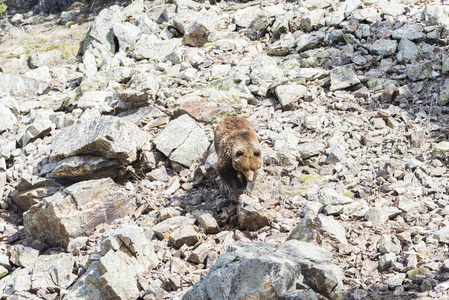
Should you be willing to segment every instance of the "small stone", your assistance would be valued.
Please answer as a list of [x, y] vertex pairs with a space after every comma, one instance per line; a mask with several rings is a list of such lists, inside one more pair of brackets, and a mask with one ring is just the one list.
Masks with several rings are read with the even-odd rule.
[[197, 218], [199, 224], [206, 229], [206, 233], [211, 234], [213, 234], [219, 232], [219, 227], [216, 220], [211, 214], [208, 213], [202, 214]]
[[382, 271], [388, 270], [393, 264], [396, 260], [396, 255], [393, 253], [387, 253], [385, 254], [380, 256], [379, 261], [379, 269]]
[[303, 98], [307, 92], [307, 88], [302, 85], [293, 84], [295, 85], [283, 85], [275, 87], [275, 92], [278, 99], [284, 111], [292, 110], [298, 106], [299, 100]]
[[371, 47], [371, 51], [376, 55], [389, 56], [395, 53], [397, 48], [398, 42], [395, 40], [383, 39], [379, 39], [374, 42]]
[[374, 225], [382, 224], [386, 223], [389, 219], [396, 216], [400, 214], [400, 210], [398, 208], [392, 207], [373, 207], [366, 213], [365, 218], [366, 220], [370, 221]]
[[238, 219], [239, 225], [241, 229], [256, 230], [266, 226], [270, 225], [272, 219], [267, 210], [259, 203], [259, 199], [256, 197], [251, 197], [247, 195], [243, 194], [239, 196]]
[[426, 140], [425, 141], [426, 132], [422, 130], [418, 131], [413, 131], [410, 136], [412, 146], [416, 148], [420, 148], [425, 144]]
[[399, 94], [399, 91], [395, 84], [390, 84], [384, 88], [381, 98], [382, 98], [382, 102], [387, 103], [392, 103], [396, 98]]
[[169, 237], [170, 242], [177, 248], [179, 248], [185, 244], [189, 246], [191, 246], [197, 243], [199, 239], [199, 235], [197, 231], [195, 226], [188, 224], [183, 224], [172, 232]]

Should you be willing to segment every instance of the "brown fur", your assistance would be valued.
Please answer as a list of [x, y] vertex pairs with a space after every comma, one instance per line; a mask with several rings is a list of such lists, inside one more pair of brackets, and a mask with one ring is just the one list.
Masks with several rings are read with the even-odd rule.
[[238, 117], [224, 117], [218, 123], [215, 131], [214, 140], [214, 144], [218, 159], [217, 169], [220, 176], [225, 184], [235, 191], [241, 191], [246, 190], [252, 193], [259, 170], [262, 166], [261, 149], [253, 125], [246, 119]]

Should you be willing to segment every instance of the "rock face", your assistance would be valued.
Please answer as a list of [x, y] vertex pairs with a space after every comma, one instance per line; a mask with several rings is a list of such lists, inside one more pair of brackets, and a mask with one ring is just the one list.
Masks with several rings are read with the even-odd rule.
[[129, 195], [109, 178], [87, 181], [74, 184], [57, 193], [52, 196], [42, 199], [42, 203], [39, 203], [32, 207], [24, 215], [24, 226], [26, 234], [35, 239], [40, 240], [51, 246], [59, 246], [66, 247], [72, 239], [81, 236], [88, 236], [94, 232], [96, 226], [103, 223], [110, 223], [117, 219], [130, 215], [136, 207]]
[[[287, 296], [300, 298], [304, 291], [297, 291], [297, 287], [307, 283], [315, 291], [327, 296], [342, 288], [342, 273], [335, 265], [326, 264], [332, 257], [331, 253], [314, 245], [297, 241], [289, 241], [281, 245], [262, 243], [243, 243], [234, 245], [228, 252], [219, 258], [207, 277], [203, 278], [200, 282], [185, 293], [182, 299], [246, 299], [254, 296], [260, 299], [281, 299]], [[286, 278], [295, 278], [292, 281]]]

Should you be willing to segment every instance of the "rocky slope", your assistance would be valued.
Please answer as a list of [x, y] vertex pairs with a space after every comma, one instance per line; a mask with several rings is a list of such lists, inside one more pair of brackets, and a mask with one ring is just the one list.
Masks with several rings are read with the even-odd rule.
[[[78, 2], [59, 15], [41, 16], [14, 15], [2, 24], [0, 74], [0, 291], [1, 299], [237, 299], [409, 299], [417, 297], [449, 298], [449, 241], [447, 107], [449, 96], [447, 39], [449, 30], [449, 5], [418, 1], [308, 0], [297, 3], [270, 1], [201, 3], [185, 0], [168, 3], [135, 1], [122, 6], [113, 5], [95, 13]], [[216, 158], [212, 143], [215, 121], [226, 114], [246, 117], [254, 124], [262, 145], [264, 164], [253, 196], [241, 195], [237, 201], [223, 188], [214, 168]]]

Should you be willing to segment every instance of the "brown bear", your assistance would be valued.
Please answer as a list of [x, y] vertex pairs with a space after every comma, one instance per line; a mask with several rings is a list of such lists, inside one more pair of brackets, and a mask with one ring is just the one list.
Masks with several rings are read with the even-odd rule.
[[255, 181], [258, 175], [258, 172], [262, 165], [261, 152], [261, 148], [253, 126], [248, 120], [240, 117], [223, 117], [217, 124], [214, 134], [214, 144], [217, 155], [218, 161], [217, 165], [218, 173], [225, 184], [235, 191], [238, 192], [246, 190], [251, 194], [255, 186]]

